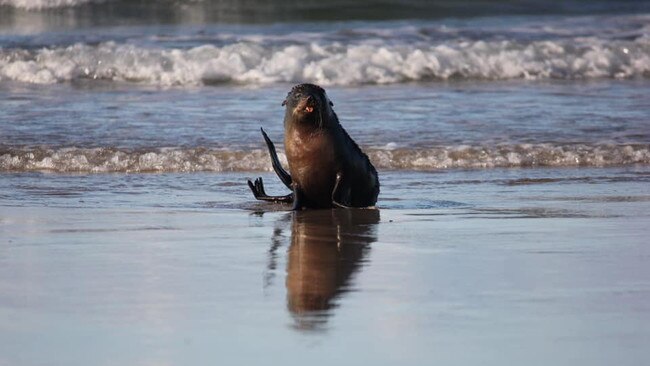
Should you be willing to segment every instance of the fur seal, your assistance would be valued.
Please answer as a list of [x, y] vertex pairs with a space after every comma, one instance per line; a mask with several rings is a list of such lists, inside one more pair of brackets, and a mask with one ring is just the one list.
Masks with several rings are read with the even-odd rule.
[[269, 196], [265, 193], [262, 178], [256, 179], [254, 183], [249, 180], [248, 184], [256, 199], [265, 201], [293, 203], [293, 211], [308, 208], [333, 208], [370, 207], [375, 205], [379, 192], [379, 181], [377, 171], [363, 152], [341, 125], [323, 88], [313, 84], [300, 84], [293, 87], [282, 104], [286, 108], [284, 122], [285, 131], [284, 142], [290, 174], [284, 169], [280, 163], [273, 143], [262, 129], [262, 133], [270, 154], [274, 170], [280, 179], [293, 192], [285, 196]]

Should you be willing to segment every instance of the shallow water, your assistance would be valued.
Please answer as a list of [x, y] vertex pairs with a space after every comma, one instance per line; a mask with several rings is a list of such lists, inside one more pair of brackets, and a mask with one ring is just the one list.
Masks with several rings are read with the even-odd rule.
[[[648, 81], [620, 81], [602, 80], [589, 82], [500, 82], [487, 84], [471, 82], [410, 84], [389, 86], [333, 87], [327, 89], [343, 125], [380, 169], [430, 170], [444, 168], [547, 166], [599, 166], [650, 163], [650, 105], [646, 97], [650, 91]], [[290, 86], [283, 84], [265, 88], [225, 87], [160, 90], [121, 86], [94, 86], [90, 88], [66, 85], [55, 85], [44, 88], [9, 83], [0, 89], [4, 107], [0, 113], [0, 170], [8, 171], [115, 172], [242, 171], [271, 170], [259, 130], [262, 126], [282, 149], [283, 109], [280, 104]]]
[[[645, 167], [601, 169], [507, 169], [430, 172], [382, 172], [383, 191], [378, 210], [333, 210], [292, 213], [252, 200], [243, 182], [247, 173], [72, 175], [32, 173], [3, 174], [0, 213], [0, 236], [4, 239], [0, 256], [0, 360], [7, 364], [180, 364], [210, 362], [262, 362], [269, 355], [288, 364], [330, 362], [393, 364], [452, 363], [456, 364], [525, 362], [535, 364], [637, 364], [648, 357], [650, 285], [647, 267], [650, 171]], [[264, 173], [270, 191], [282, 191], [276, 179]]]

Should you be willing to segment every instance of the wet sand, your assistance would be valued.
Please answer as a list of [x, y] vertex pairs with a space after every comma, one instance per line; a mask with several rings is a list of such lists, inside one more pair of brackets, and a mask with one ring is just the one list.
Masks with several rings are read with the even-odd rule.
[[[423, 364], [640, 365], [650, 356], [650, 273], [648, 269], [650, 196], [648, 167], [598, 169], [533, 169], [454, 171], [431, 173], [384, 172], [380, 210], [286, 212], [251, 200], [244, 184], [245, 174], [50, 175], [37, 173], [3, 174], [0, 185], [4, 193], [0, 213], [0, 365], [18, 365], [305, 364]], [[282, 188], [265, 172], [270, 192]]]

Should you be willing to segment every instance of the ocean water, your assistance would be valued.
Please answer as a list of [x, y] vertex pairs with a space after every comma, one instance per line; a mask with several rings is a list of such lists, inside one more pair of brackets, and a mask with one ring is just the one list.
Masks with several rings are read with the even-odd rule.
[[0, 36], [0, 94], [2, 98], [0, 146], [0, 169], [4, 171], [111, 172], [244, 171], [269, 169], [258, 129], [263, 125], [277, 141], [281, 136], [282, 98], [294, 83], [313, 82], [326, 87], [343, 124], [381, 169], [417, 169], [552, 166], [595, 166], [649, 164], [649, 134], [650, 16], [646, 14], [614, 15], [480, 17], [467, 19], [312, 22], [257, 24], [162, 24], [155, 26], [94, 26], [23, 33], [19, 27]]
[[[438, 2], [246, 1], [0, 0], [0, 365], [27, 365], [268, 363], [269, 357], [285, 364], [484, 364], [639, 365], [650, 357], [650, 274], [647, 269], [650, 201], [650, 5], [639, 1], [442, 1]], [[333, 210], [291, 213], [286, 206], [255, 202], [245, 182], [261, 175], [271, 194], [287, 193], [274, 175], [260, 132], [262, 126], [276, 143], [283, 162], [281, 102], [294, 83], [313, 82], [324, 86], [343, 125], [379, 169], [381, 188], [377, 210]]]

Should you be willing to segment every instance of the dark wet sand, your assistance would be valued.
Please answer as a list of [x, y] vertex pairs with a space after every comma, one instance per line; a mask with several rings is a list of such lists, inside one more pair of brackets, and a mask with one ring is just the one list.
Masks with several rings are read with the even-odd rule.
[[[432, 173], [384, 172], [380, 210], [286, 212], [249, 201], [242, 174], [145, 175], [76, 175], [3, 174], [0, 183], [5, 194], [0, 208], [0, 365], [52, 365], [329, 364], [428, 365], [432, 364], [639, 365], [650, 357], [650, 315], [649, 224], [650, 193], [647, 168], [456, 171]], [[282, 190], [267, 173], [269, 190]]]

